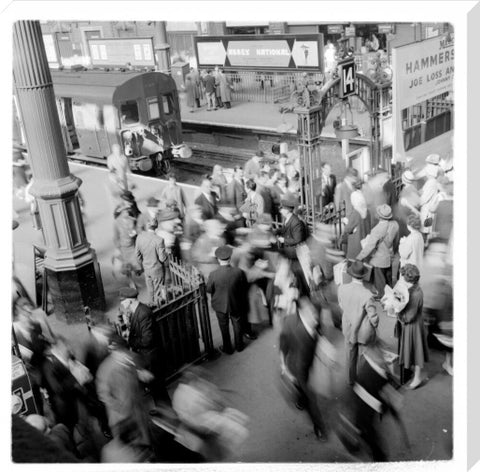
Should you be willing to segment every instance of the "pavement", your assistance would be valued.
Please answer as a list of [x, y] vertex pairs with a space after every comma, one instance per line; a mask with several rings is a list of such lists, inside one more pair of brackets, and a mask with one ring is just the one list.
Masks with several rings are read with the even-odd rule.
[[[278, 389], [278, 330], [275, 326], [263, 329], [257, 340], [250, 342], [242, 353], [221, 356], [217, 359], [203, 364], [215, 382], [225, 393], [233, 406], [249, 416], [249, 436], [229, 462], [355, 462], [354, 458], [347, 453], [335, 435], [331, 434], [327, 442], [321, 443], [316, 439], [306, 414], [288, 405]], [[452, 442], [452, 378], [442, 371], [443, 353], [431, 350], [431, 358], [425, 369], [428, 380], [424, 386], [414, 391], [405, 391], [403, 398], [402, 416], [410, 438], [412, 450], [408, 450], [395, 425], [389, 417], [383, 418], [379, 426], [390, 460], [447, 460], [451, 458]], [[85, 224], [87, 237], [99, 259], [107, 304], [106, 316], [112, 317], [116, 315], [118, 289], [125, 284], [113, 276], [111, 265], [113, 229], [112, 209], [107, 194], [105, 169], [70, 163], [71, 172], [83, 180], [81, 190], [85, 203]], [[329, 334], [338, 350], [339, 368], [331, 374], [329, 386], [319, 380], [322, 366], [318, 363], [313, 366], [314, 389], [330, 395], [332, 399], [321, 398], [321, 405], [329, 424], [336, 424], [336, 400], [345, 387], [345, 369], [343, 365], [343, 336], [331, 326]], [[41, 243], [41, 234], [32, 228], [27, 205], [14, 197], [13, 204], [20, 224], [13, 234], [14, 253], [26, 255], [31, 245]], [[68, 325], [51, 315], [50, 320], [54, 331], [62, 333], [71, 343], [72, 349], [78, 354], [89, 335], [85, 324]], [[136, 186], [134, 193], [142, 211], [149, 196], [158, 195], [165, 183], [161, 180], [133, 175], [132, 180]], [[396, 340], [393, 336], [393, 319], [381, 314], [378, 335], [395, 351]], [[32, 272], [27, 257], [15, 258], [15, 269], [22, 280], [30, 281]], [[218, 347], [221, 343], [217, 320], [211, 316], [214, 344]], [[195, 198], [196, 189], [192, 186], [184, 186], [189, 201]], [[142, 288], [140, 298], [144, 297], [146, 291]]]

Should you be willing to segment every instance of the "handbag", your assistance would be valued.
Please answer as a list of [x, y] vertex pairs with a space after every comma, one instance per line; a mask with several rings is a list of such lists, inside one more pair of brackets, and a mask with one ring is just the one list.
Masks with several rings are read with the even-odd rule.
[[431, 217], [427, 217], [424, 221], [424, 222], [423, 226], [426, 227], [431, 227], [433, 223], [433, 218]]
[[364, 316], [358, 332], [357, 339], [359, 343], [364, 344], [370, 344], [374, 342], [376, 338], [376, 328], [378, 327], [379, 321], [378, 315], [375, 308], [372, 306], [364, 309]]

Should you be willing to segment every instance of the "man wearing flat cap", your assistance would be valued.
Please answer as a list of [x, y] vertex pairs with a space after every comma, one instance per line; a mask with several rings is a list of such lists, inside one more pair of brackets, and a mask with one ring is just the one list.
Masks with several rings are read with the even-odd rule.
[[231, 319], [233, 326], [236, 351], [240, 351], [244, 350], [243, 332], [243, 328], [248, 312], [248, 282], [245, 274], [241, 269], [230, 266], [230, 261], [232, 253], [232, 247], [224, 245], [217, 248], [215, 255], [220, 265], [221, 266], [209, 274], [207, 285], [207, 292], [211, 294], [211, 304], [216, 313], [221, 332], [223, 344], [222, 351], [228, 354], [232, 354], [233, 350], [229, 330], [229, 322]]
[[136, 289], [129, 287], [121, 289], [119, 295], [122, 300], [121, 304], [124, 311], [129, 319], [130, 326], [128, 340], [128, 344], [132, 351], [138, 354], [142, 362], [142, 367], [153, 374], [154, 379], [149, 385], [153, 397], [156, 403], [160, 401], [170, 401], [165, 385], [165, 369], [161, 354], [161, 345], [153, 313], [150, 307], [142, 303], [137, 299], [138, 293]]
[[159, 305], [161, 301], [162, 292], [165, 282], [165, 265], [167, 258], [164, 239], [159, 236], [155, 232], [158, 225], [156, 218], [146, 222], [146, 231], [144, 231], [137, 237], [135, 245], [135, 252], [137, 260], [144, 272], [147, 290], [149, 298], [149, 303], [153, 305]]
[[[346, 271], [352, 276], [352, 282], [344, 285], [340, 285], [338, 289], [338, 300], [340, 308], [343, 312], [342, 317], [342, 330], [345, 339], [347, 355], [348, 375], [348, 381], [350, 385], [353, 385], [356, 379], [359, 345], [365, 345], [372, 340], [367, 337], [378, 324], [378, 318], [375, 307], [372, 293], [363, 285], [363, 278], [366, 274], [366, 270], [363, 263], [359, 261], [354, 261]], [[372, 328], [369, 328], [368, 323], [372, 323]]]
[[140, 232], [146, 230], [147, 223], [151, 220], [156, 219], [159, 211], [159, 205], [160, 201], [154, 197], [150, 197], [147, 201], [146, 206], [146, 211], [142, 212], [139, 216], [137, 220], [137, 231]]
[[399, 227], [398, 222], [392, 219], [392, 211], [390, 205], [382, 204], [377, 207], [376, 212], [379, 221], [366, 238], [362, 240], [362, 249], [356, 258], [361, 261], [367, 258], [371, 258], [369, 262], [373, 268], [373, 282], [378, 293], [378, 297], [383, 297], [386, 283], [393, 287], [391, 266], [393, 255], [398, 252], [399, 240]]

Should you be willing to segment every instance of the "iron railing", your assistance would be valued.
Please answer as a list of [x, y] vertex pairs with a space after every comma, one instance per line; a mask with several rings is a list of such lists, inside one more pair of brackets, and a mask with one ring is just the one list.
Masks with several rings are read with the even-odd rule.
[[[231, 83], [233, 87], [233, 101], [248, 102], [253, 102], [276, 103], [289, 100], [297, 82], [302, 78], [302, 73], [298, 72], [294, 73], [281, 73], [243, 71], [239, 72], [225, 72], [225, 75]], [[309, 75], [310, 80], [318, 84], [322, 83], [324, 79], [323, 73], [313, 73]]]
[[171, 283], [166, 295], [166, 301], [153, 312], [159, 333], [159, 338], [165, 357], [166, 373], [167, 381], [171, 381], [189, 366], [210, 357], [214, 352], [213, 339], [207, 300], [205, 281], [202, 274], [193, 266], [188, 265], [179, 260], [171, 259], [168, 264], [171, 277]]

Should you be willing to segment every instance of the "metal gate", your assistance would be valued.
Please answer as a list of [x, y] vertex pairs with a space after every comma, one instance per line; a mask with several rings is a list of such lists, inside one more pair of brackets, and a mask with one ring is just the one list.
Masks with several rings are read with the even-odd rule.
[[158, 328], [160, 342], [165, 356], [166, 373], [167, 381], [170, 381], [190, 365], [201, 361], [215, 354], [204, 278], [197, 268], [174, 259], [169, 261], [169, 269], [171, 277], [171, 283], [167, 288], [167, 300], [154, 313], [155, 320]]

